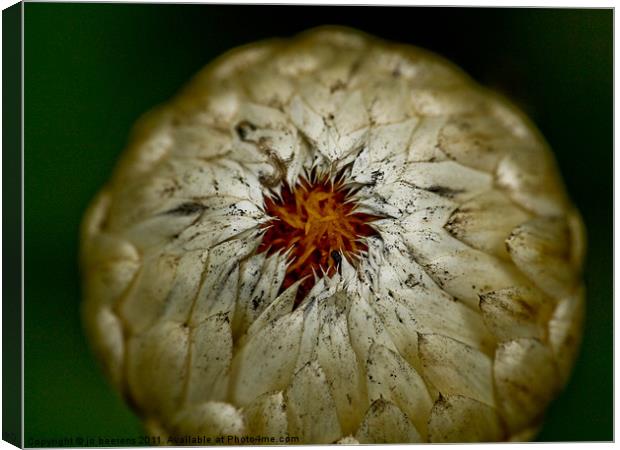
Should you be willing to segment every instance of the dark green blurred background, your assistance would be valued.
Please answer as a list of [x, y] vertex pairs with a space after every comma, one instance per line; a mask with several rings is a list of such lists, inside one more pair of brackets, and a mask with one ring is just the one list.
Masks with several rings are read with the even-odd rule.
[[569, 387], [550, 409], [539, 441], [612, 440], [612, 130], [612, 10], [489, 9], [336, 7], [88, 4], [25, 4], [25, 440], [79, 436], [134, 437], [142, 433], [139, 422], [104, 381], [84, 339], [79, 320], [80, 288], [77, 261], [78, 225], [87, 203], [109, 176], [133, 123], [146, 110], [171, 97], [194, 73], [220, 53], [235, 46], [266, 37], [287, 36], [316, 25], [337, 24], [353, 26], [382, 37], [410, 43], [436, 51], [457, 63], [476, 79], [509, 95], [535, 120], [556, 153], [569, 190], [584, 217], [590, 235], [586, 277], [588, 292], [587, 327], [580, 358]]

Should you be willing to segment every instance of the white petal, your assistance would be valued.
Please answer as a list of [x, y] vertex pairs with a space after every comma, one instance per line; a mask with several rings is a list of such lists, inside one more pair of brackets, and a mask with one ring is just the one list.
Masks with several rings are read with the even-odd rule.
[[516, 266], [531, 279], [545, 292], [553, 298], [570, 296], [576, 289], [577, 278], [571, 260], [571, 244], [568, 226], [563, 219], [557, 219], [540, 217], [531, 220], [521, 225], [514, 230], [507, 242], [509, 252]]
[[[375, 264], [378, 275], [374, 284], [370, 284], [374, 289], [376, 299], [371, 304], [387, 324], [387, 328], [403, 355], [411, 354], [401, 344], [412, 339], [396, 339], [402, 327], [403, 334], [412, 336], [411, 329], [422, 333], [446, 335], [490, 354], [494, 351], [495, 340], [488, 332], [477, 311], [454, 299], [438, 286], [417, 262], [418, 258], [413, 256], [396, 235], [382, 233], [382, 245], [377, 245], [378, 260]], [[369, 261], [371, 267], [375, 256], [375, 243], [369, 247]], [[416, 357], [408, 361], [417, 367], [417, 350], [413, 353]]]
[[344, 43], [343, 34], [336, 34], [332, 33], [329, 35], [325, 35], [320, 43], [315, 44], [323, 49], [329, 48], [329, 57], [324, 60], [324, 66], [314, 74], [320, 83], [328, 87], [331, 93], [338, 91], [347, 92], [347, 85], [351, 74], [363, 53], [363, 47], [365, 44], [360, 40], [352, 39], [350, 34]]
[[358, 296], [351, 299], [348, 321], [349, 333], [352, 345], [360, 361], [366, 361], [371, 346], [375, 343], [383, 345], [397, 352], [397, 350], [381, 319], [373, 310], [370, 306], [367, 301]]
[[390, 402], [382, 399], [378, 399], [370, 407], [364, 419], [354, 437], [362, 444], [403, 443], [418, 443], [423, 442], [422, 438], [419, 433], [409, 419], [397, 406]]
[[537, 423], [532, 426], [521, 430], [511, 435], [507, 441], [510, 442], [514, 442], [529, 443], [535, 440], [536, 436], [540, 432], [542, 424], [541, 423]]
[[418, 333], [443, 335], [467, 345], [490, 355], [495, 344], [495, 340], [489, 333], [480, 315], [470, 308], [446, 295], [436, 295], [433, 290], [427, 290], [420, 284], [407, 291], [402, 291], [395, 295], [395, 299], [409, 310], [415, 320], [415, 329]]
[[318, 362], [323, 369], [333, 398], [335, 402], [342, 430], [344, 434], [352, 433], [361, 419], [361, 415], [368, 405], [367, 399], [364, 393], [364, 384], [362, 368], [351, 345], [347, 324], [347, 308], [348, 299], [343, 292], [337, 292], [334, 296], [321, 302], [319, 321], [321, 325], [318, 336], [317, 351]]
[[437, 148], [437, 143], [438, 135], [440, 130], [446, 122], [446, 118], [441, 116], [437, 117], [431, 117], [425, 116], [420, 119], [418, 127], [414, 131], [408, 150], [408, 160], [412, 162], [428, 162], [446, 160], [445, 154]]
[[169, 417], [174, 413], [181, 404], [184, 387], [188, 377], [187, 362], [189, 344], [188, 339], [189, 330], [181, 324], [172, 322], [160, 322], [142, 334], [131, 339], [128, 344], [127, 367], [127, 381], [134, 400], [140, 409], [158, 416]]
[[499, 408], [511, 431], [517, 431], [537, 421], [550, 401], [556, 395], [559, 378], [551, 350], [536, 339], [520, 339], [500, 344], [496, 353], [493, 372]]
[[350, 177], [351, 181], [362, 184], [366, 184], [373, 183], [373, 178], [371, 166], [370, 151], [366, 145], [356, 156], [355, 160], [353, 161], [350, 173]]
[[215, 439], [223, 435], [225, 439], [229, 436], [241, 436], [245, 430], [242, 413], [230, 404], [221, 402], [207, 402], [197, 405], [193, 405], [178, 412], [173, 419], [173, 427], [174, 435], [179, 436], [193, 438], [204, 436], [211, 438], [211, 445], [215, 444]]
[[339, 108], [334, 115], [334, 123], [340, 135], [344, 136], [369, 126], [369, 118], [366, 110], [364, 106], [361, 94], [359, 90], [356, 90], [348, 94], [347, 94]]
[[493, 290], [529, 285], [528, 280], [512, 265], [497, 258], [480, 251], [469, 248], [464, 248], [436, 258], [426, 265], [427, 270], [433, 278], [446, 292], [467, 304], [477, 310], [480, 295]]
[[549, 341], [557, 363], [562, 381], [562, 384], [566, 383], [577, 355], [581, 339], [585, 309], [584, 296], [584, 291], [582, 287], [572, 296], [559, 302], [549, 321]]
[[[343, 97], [343, 92], [337, 90], [331, 93], [331, 89], [313, 77], [304, 77], [298, 81], [297, 89], [304, 102], [307, 104], [310, 109], [318, 114], [322, 117], [326, 118], [331, 114], [335, 114], [335, 106], [341, 102]], [[324, 47], [319, 50], [325, 56], [327, 48]]]
[[567, 214], [567, 220], [571, 242], [571, 262], [576, 273], [581, 273], [585, 257], [586, 248], [587, 244], [586, 239], [586, 232], [585, 225], [579, 211], [575, 209], [571, 209]]
[[125, 339], [122, 324], [117, 315], [112, 311], [110, 307], [98, 305], [94, 299], [91, 300], [87, 299], [82, 307], [82, 315], [85, 325], [85, 330], [89, 337], [93, 349], [100, 359], [104, 370], [113, 384], [120, 388], [124, 376], [123, 371], [124, 367], [125, 345]]
[[320, 57], [326, 55], [319, 53], [317, 48], [307, 47], [308, 52], [301, 53], [293, 46], [289, 45], [282, 49], [279, 55], [273, 60], [273, 64], [276, 66], [277, 72], [281, 73], [289, 77], [303, 77], [316, 70], [320, 62]]
[[190, 313], [197, 295], [206, 262], [208, 261], [208, 251], [198, 250], [183, 254], [179, 261], [173, 286], [169, 292], [163, 312], [164, 320], [173, 320], [179, 322], [183, 322], [188, 321]]
[[298, 129], [316, 148], [328, 161], [333, 161], [338, 159], [341, 155], [336, 145], [337, 133], [335, 129], [329, 129], [324, 122], [322, 116], [313, 111], [303, 99], [298, 96], [294, 96], [290, 102], [288, 108], [288, 112], [293, 122]]
[[142, 267], [126, 296], [118, 307], [119, 314], [127, 325], [129, 330], [133, 333], [139, 333], [154, 323], [161, 315], [165, 307], [165, 303], [173, 284], [180, 258], [176, 255], [160, 254], [145, 258]]
[[493, 391], [492, 368], [492, 361], [488, 356], [466, 345], [447, 337], [439, 335], [426, 334], [419, 336], [420, 357], [424, 368], [424, 378], [430, 382], [439, 390], [442, 395], [463, 395], [491, 406], [495, 404]]
[[258, 104], [268, 104], [275, 107], [280, 107], [287, 103], [294, 93], [294, 85], [291, 79], [274, 70], [264, 70], [265, 66], [261, 65], [260, 67], [252, 67], [246, 72], [241, 74], [245, 81], [243, 85], [248, 92], [249, 96]]
[[239, 317], [234, 320], [239, 321], [237, 325], [241, 329], [247, 329], [256, 319], [275, 299], [285, 277], [287, 256], [281, 253], [276, 253], [266, 258], [262, 255], [256, 255], [244, 261], [243, 263], [241, 279], [237, 301]]
[[389, 400], [402, 410], [420, 433], [422, 437], [426, 436], [427, 423], [433, 402], [425, 383], [415, 369], [411, 366], [398, 354], [381, 345], [373, 345], [370, 350], [367, 365], [368, 389], [368, 397], [371, 402], [381, 399]]
[[[362, 188], [356, 195], [356, 203], [361, 211], [382, 216], [392, 217], [401, 219], [395, 225], [411, 229], [441, 227], [446, 223], [452, 211], [456, 208], [456, 204], [450, 200], [414, 186], [407, 182], [401, 181], [379, 183], [375, 185]], [[380, 220], [372, 224], [377, 226], [386, 222]], [[386, 223], [391, 224], [391, 220]]]
[[244, 413], [247, 432], [253, 435], [267, 436], [276, 438], [283, 437], [288, 434], [288, 423], [286, 409], [283, 393], [280, 391], [273, 393], [267, 393], [260, 396], [244, 409]]
[[[492, 354], [495, 343], [493, 338], [487, 331], [478, 313], [465, 305], [457, 301], [441, 289], [435, 283], [396, 240], [390, 241], [384, 233], [383, 238], [385, 245], [382, 252], [383, 262], [377, 264], [378, 272], [377, 282], [373, 285], [377, 297], [371, 304], [386, 324], [387, 329], [402, 354], [412, 356], [408, 361], [417, 367], [417, 336], [412, 330], [423, 333], [446, 335], [476, 348]], [[416, 347], [412, 352], [409, 348], [414, 343]]]
[[281, 161], [286, 161], [290, 160], [298, 149], [298, 144], [297, 131], [284, 114], [277, 109], [256, 104], [248, 103], [244, 103], [241, 108], [236, 118], [237, 127], [238, 133], [243, 134], [240, 137], [243, 142], [250, 142], [256, 144], [256, 151], [268, 153], [270, 157], [274, 157]]
[[232, 139], [230, 134], [206, 125], [205, 123], [190, 122], [173, 127], [171, 135], [174, 142], [172, 148], [174, 152], [174, 156], [178, 158], [201, 158], [205, 159], [218, 157], [223, 155], [229, 151]]
[[425, 162], [409, 163], [406, 170], [403, 174], [403, 180], [413, 185], [445, 197], [459, 201], [465, 201], [491, 189], [493, 181], [492, 176], [485, 172], [469, 168], [461, 165], [453, 161], [442, 161], [440, 162]]
[[336, 412], [336, 405], [328, 387], [328, 382], [324, 373], [316, 361], [301, 368], [295, 375], [286, 393], [287, 409], [291, 435], [300, 437], [301, 441], [316, 444], [323, 444], [335, 442], [342, 436], [341, 429]]
[[[299, 352], [294, 370], [297, 371], [312, 361], [316, 359], [316, 354], [318, 346], [318, 336], [320, 324], [319, 317], [319, 308], [317, 300], [310, 300], [298, 307], [298, 310], [303, 311], [303, 330], [300, 341]], [[315, 286], [319, 285], [319, 287], [324, 286], [324, 282], [322, 278]]]
[[518, 207], [507, 197], [498, 191], [489, 191], [462, 204], [452, 215], [444, 227], [458, 239], [477, 249], [505, 259], [509, 258], [506, 248], [505, 242], [513, 229], [520, 224], [528, 220], [531, 216], [524, 210]]
[[186, 403], [200, 403], [213, 400], [223, 400], [227, 397], [228, 377], [232, 354], [233, 341], [228, 317], [225, 313], [220, 314], [210, 317], [190, 331], [190, 346], [189, 377], [186, 398]]
[[265, 392], [284, 389], [287, 385], [294, 370], [298, 355], [300, 340], [303, 328], [303, 313], [298, 310], [270, 323], [255, 334], [251, 336], [242, 348], [238, 350], [233, 363], [234, 384], [233, 395], [237, 404], [246, 405]]
[[[159, 170], [162, 176], [169, 176], [174, 182], [156, 189], [148, 185], [146, 189], [148, 193], [149, 202], [153, 202], [153, 211], [157, 211], [161, 200], [161, 192], [167, 190], [172, 192], [171, 197], [203, 199], [203, 198], [220, 196], [235, 197], [246, 200], [258, 205], [262, 203], [262, 192], [258, 174], [247, 171], [243, 165], [231, 158], [220, 158], [206, 161], [198, 160], [173, 159]], [[152, 201], [149, 196], [155, 197]]]
[[473, 90], [469, 88], [463, 89], [462, 84], [457, 82], [458, 84], [448, 89], [437, 85], [437, 83], [433, 83], [431, 87], [414, 87], [410, 90], [410, 94], [415, 111], [422, 116], [451, 116], [457, 114], [465, 114], [470, 113], [479, 109], [483, 99]]
[[[128, 240], [122, 239], [115, 235], [99, 231], [98, 229], [88, 231], [93, 233], [83, 245], [81, 249], [81, 257], [87, 267], [94, 267], [102, 264], [125, 262], [132, 262], [136, 263], [140, 261], [140, 254], [134, 245]], [[103, 216], [97, 220], [106, 220]], [[94, 224], [88, 224], [95, 228]]]
[[370, 153], [371, 161], [376, 162], [383, 161], [392, 156], [400, 154], [404, 154], [409, 144], [412, 134], [418, 123], [419, 119], [414, 118], [401, 122], [376, 126], [372, 128], [369, 136], [368, 145]]
[[489, 292], [480, 296], [480, 309], [485, 323], [498, 340], [503, 341], [524, 337], [543, 339], [546, 334], [545, 325], [551, 311], [553, 304], [544, 294], [536, 289], [527, 289], [514, 287]]
[[399, 353], [407, 362], [417, 369], [422, 368], [418, 356], [418, 337], [417, 330], [418, 320], [410, 310], [393, 299], [389, 296], [385, 297], [378, 297], [371, 305], [385, 325], [386, 329]]
[[294, 305], [298, 288], [301, 283], [301, 280], [296, 282], [288, 288], [264, 309], [254, 322], [248, 327], [247, 332], [248, 336], [252, 336], [262, 329], [268, 324], [275, 321], [283, 316], [291, 313], [294, 307]]
[[414, 111], [410, 101], [410, 94], [411, 88], [405, 80], [399, 79], [387, 79], [384, 77], [374, 77], [365, 87], [362, 92], [366, 108], [369, 113], [372, 124], [383, 124], [400, 122], [408, 119], [414, 115]]
[[[407, 219], [407, 222], [402, 224], [402, 237], [414, 258], [418, 263], [424, 265], [425, 268], [434, 261], [442, 257], [449, 256], [456, 252], [465, 252], [470, 249], [466, 245], [449, 235], [445, 230], [439, 229], [439, 230], [424, 226], [415, 228], [406, 226], [410, 223]], [[439, 211], [439, 215], [447, 219], [450, 214], [451, 210], [443, 209]], [[434, 275], [427, 270], [430, 276]], [[399, 229], [394, 227], [395, 230]]]
[[434, 404], [429, 421], [429, 440], [434, 443], [494, 442], [503, 440], [504, 436], [503, 426], [495, 409], [487, 405], [466, 397], [455, 395], [450, 395], [441, 398]]
[[256, 206], [247, 202], [237, 202], [228, 205], [228, 206], [222, 210], [228, 213], [212, 214], [206, 212], [201, 216], [199, 221], [194, 220], [195, 224], [186, 228], [175, 238], [179, 242], [170, 244], [181, 248], [186, 251], [191, 251], [197, 249], [210, 249], [228, 240], [243, 236], [256, 229], [265, 219], [263, 213], [258, 211]]
[[84, 296], [100, 305], [110, 307], [115, 307], [117, 303], [123, 301], [122, 297], [127, 294], [131, 284], [135, 279], [141, 267], [141, 263], [139, 258], [126, 259], [127, 258], [112, 258], [107, 261], [98, 263], [90, 264], [86, 270], [88, 274], [87, 282], [84, 287], [85, 291]]
[[252, 300], [254, 296], [254, 292], [257, 284], [261, 278], [262, 269], [265, 264], [267, 256], [267, 252], [263, 252], [249, 256], [240, 262], [239, 277], [239, 283], [237, 297], [237, 312], [235, 316], [234, 330], [245, 329], [251, 322], [249, 314], [252, 309]]
[[491, 173], [496, 167], [501, 158], [509, 151], [516, 147], [521, 147], [525, 145], [517, 139], [503, 124], [489, 113], [486, 110], [483, 114], [463, 115], [453, 117], [440, 132], [438, 144], [442, 151], [461, 164]]
[[239, 281], [239, 261], [253, 252], [257, 245], [252, 239], [228, 241], [218, 245], [210, 250], [207, 265], [206, 263], [201, 287], [191, 312], [191, 322], [195, 324], [213, 315], [220, 313], [233, 314]]
[[228, 320], [232, 320], [232, 315], [234, 311], [239, 274], [238, 267], [235, 261], [228, 262], [220, 266], [219, 270], [208, 270], [204, 278], [202, 287], [197, 297], [191, 313], [190, 323], [193, 327], [212, 315], [223, 314], [228, 317]]
[[500, 161], [496, 171], [497, 184], [506, 190], [511, 198], [521, 206], [540, 215], [554, 216], [563, 214], [569, 204], [562, 185], [556, 164], [551, 153], [547, 149], [537, 146], [516, 148]]
[[170, 127], [174, 113], [168, 108], [159, 107], [152, 110], [140, 118], [134, 127], [129, 145], [115, 174], [115, 181], [119, 183], [126, 183], [133, 178], [137, 178], [149, 172], [171, 152], [173, 143], [170, 134]]

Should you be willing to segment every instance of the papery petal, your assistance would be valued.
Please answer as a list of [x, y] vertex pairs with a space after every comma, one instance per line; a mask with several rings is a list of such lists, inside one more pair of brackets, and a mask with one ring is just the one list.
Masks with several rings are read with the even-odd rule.
[[491, 115], [487, 110], [484, 114], [459, 115], [452, 117], [440, 133], [438, 144], [442, 151], [461, 164], [491, 173], [495, 169], [503, 155], [514, 148], [518, 148], [524, 145], [499, 120]]
[[421, 188], [447, 198], [462, 202], [491, 189], [493, 181], [492, 176], [485, 172], [475, 170], [459, 164], [453, 161], [442, 161], [438, 162], [423, 162], [409, 163], [406, 170], [403, 174], [402, 180]]
[[246, 343], [237, 351], [233, 363], [233, 393], [236, 404], [246, 405], [262, 394], [271, 391], [285, 389], [290, 381], [297, 360], [301, 336], [303, 329], [303, 313], [299, 309], [270, 323], [256, 333], [249, 337]]
[[294, 307], [297, 291], [301, 281], [298, 281], [289, 287], [264, 309], [254, 322], [248, 327], [247, 331], [248, 337], [253, 335], [270, 323], [274, 322], [283, 316], [291, 313]]
[[246, 428], [249, 433], [258, 435], [278, 438], [288, 435], [288, 422], [285, 402], [283, 392], [279, 391], [274, 393], [266, 393], [258, 397], [249, 405], [243, 411], [245, 419]]
[[412, 134], [419, 121], [419, 118], [412, 118], [402, 122], [392, 123], [384, 125], [375, 126], [371, 130], [367, 145], [369, 149], [371, 161], [376, 162], [384, 161], [391, 156], [403, 153], [403, 149], [408, 147]]
[[400, 408], [414, 425], [424, 439], [425, 438], [428, 418], [433, 405], [433, 401], [424, 381], [414, 368], [410, 365], [397, 353], [381, 345], [373, 345], [370, 350], [367, 363], [368, 391], [368, 396], [371, 402], [381, 399], [390, 401]]
[[480, 296], [480, 309], [485, 323], [498, 340], [503, 341], [524, 337], [542, 339], [546, 336], [545, 326], [554, 304], [541, 292], [536, 289], [527, 289], [514, 287], [488, 292]]
[[221, 313], [210, 317], [190, 330], [189, 371], [188, 383], [185, 396], [187, 403], [199, 403], [211, 400], [224, 400], [227, 396], [229, 371], [232, 357], [233, 341], [228, 315]]
[[202, 277], [202, 284], [192, 308], [190, 322], [198, 323], [207, 318], [218, 313], [233, 314], [237, 297], [237, 287], [239, 283], [239, 261], [250, 254], [258, 244], [251, 239], [243, 240], [239, 239], [222, 243], [210, 250], [208, 260], [205, 265]]
[[435, 443], [456, 443], [479, 442], [490, 442], [503, 440], [505, 434], [499, 417], [495, 409], [485, 404], [464, 396], [456, 395], [447, 395], [440, 398], [436, 401], [432, 409], [429, 421], [429, 441]]
[[368, 84], [365, 85], [362, 92], [366, 108], [369, 112], [371, 122], [378, 125], [392, 123], [400, 122], [408, 119], [414, 115], [414, 110], [410, 102], [410, 88], [404, 80], [398, 79], [390, 79], [386, 80], [385, 77], [377, 77], [374, 79], [368, 76]]
[[349, 333], [352, 345], [360, 361], [367, 361], [370, 348], [375, 343], [383, 345], [397, 352], [397, 350], [380, 317], [375, 313], [366, 300], [359, 297], [351, 299], [348, 320]]
[[485, 353], [490, 353], [495, 345], [495, 340], [490, 334], [479, 314], [470, 308], [446, 295], [436, 295], [431, 291], [426, 290], [421, 286], [416, 286], [408, 291], [399, 292], [395, 297], [397, 301], [407, 307], [415, 319], [415, 329], [418, 333], [427, 334], [441, 334]]
[[419, 338], [420, 357], [424, 368], [424, 378], [429, 381], [439, 390], [442, 395], [462, 395], [473, 399], [491, 406], [495, 405], [492, 374], [492, 360], [486, 355], [466, 345], [445, 336], [429, 334], [421, 334]]
[[294, 96], [288, 106], [288, 112], [293, 122], [298, 129], [317, 149], [328, 161], [335, 161], [341, 154], [340, 149], [336, 146], [337, 134], [336, 129], [331, 129], [325, 124], [321, 115], [311, 109], [305, 101], [299, 96]]
[[516, 266], [545, 292], [552, 297], [568, 297], [574, 292], [578, 281], [571, 260], [571, 253], [569, 229], [564, 219], [539, 217], [531, 220], [514, 229], [507, 243], [508, 250]]
[[89, 336], [94, 352], [98, 355], [102, 362], [103, 368], [109, 378], [117, 387], [121, 387], [124, 375], [123, 370], [126, 345], [122, 322], [109, 306], [104, 306], [97, 304], [95, 300], [89, 300], [87, 299], [83, 305], [82, 313], [86, 327], [85, 328]]
[[514, 205], [510, 199], [498, 191], [489, 191], [462, 204], [452, 214], [445, 227], [454, 237], [481, 251], [503, 258], [509, 258], [506, 248], [505, 242], [514, 228], [529, 219], [532, 215]]
[[355, 435], [355, 439], [362, 444], [373, 443], [371, 444], [400, 443], [415, 443], [422, 442], [422, 437], [408, 418], [397, 406], [390, 402], [382, 399], [374, 401], [370, 407], [364, 419]]
[[364, 393], [364, 384], [362, 367], [352, 347], [347, 326], [347, 306], [348, 300], [345, 294], [341, 291], [330, 298], [322, 302], [319, 320], [321, 324], [318, 336], [317, 347], [317, 359], [325, 374], [333, 398], [335, 402], [342, 430], [345, 434], [353, 432], [361, 419], [361, 415], [368, 405], [368, 401]]
[[[160, 317], [164, 310], [166, 300], [172, 288], [176, 275], [176, 271], [180, 260], [179, 256], [168, 254], [160, 254], [147, 257], [143, 260], [142, 268], [137, 274], [135, 279], [123, 300], [118, 306], [119, 315], [127, 324], [129, 330], [133, 333], [140, 333], [154, 323]], [[145, 297], [149, 301], [144, 301]]]
[[490, 291], [513, 287], [528, 286], [529, 282], [514, 266], [497, 258], [480, 251], [466, 248], [456, 250], [432, 260], [425, 266], [432, 277], [446, 292], [467, 304], [477, 310], [480, 295]]
[[300, 369], [295, 375], [286, 393], [287, 409], [289, 421], [289, 428], [291, 436], [299, 436], [303, 442], [310, 442], [318, 444], [333, 442], [343, 436], [336, 412], [336, 404], [328, 388], [328, 382], [323, 371], [317, 362], [313, 361]]
[[549, 333], [549, 342], [557, 363], [562, 384], [566, 383], [578, 353], [582, 332], [585, 309], [585, 295], [582, 287], [573, 296], [561, 300], [557, 305], [548, 323]]
[[226, 437], [231, 436], [241, 436], [245, 430], [242, 413], [231, 404], [220, 402], [206, 402], [182, 409], [175, 416], [173, 420], [173, 428], [176, 435], [185, 437], [187, 435], [194, 437], [199, 437], [206, 436], [214, 439], [222, 436]]
[[433, 117], [425, 116], [420, 119], [418, 127], [414, 131], [408, 149], [408, 161], [413, 162], [430, 162], [446, 160], [446, 156], [437, 146], [438, 134], [443, 127], [447, 119], [443, 116]]
[[419, 114], [423, 116], [436, 117], [449, 116], [457, 114], [466, 114], [471, 113], [479, 109], [484, 100], [478, 93], [470, 89], [458, 85], [458, 81], [456, 86], [450, 86], [450, 89], [443, 88], [435, 85], [431, 87], [421, 88], [413, 87], [410, 91], [410, 95], [414, 110]]
[[338, 131], [339, 135], [344, 136], [348, 135], [356, 131], [367, 128], [369, 125], [369, 119], [368, 114], [363, 105], [363, 100], [361, 92], [358, 89], [347, 94], [344, 98], [339, 108], [334, 114], [334, 123]]
[[241, 280], [237, 298], [238, 311], [236, 319], [238, 328], [247, 329], [261, 314], [265, 309], [269, 307], [276, 297], [285, 277], [287, 256], [281, 253], [277, 253], [265, 258], [263, 253], [249, 258], [243, 262]]
[[498, 346], [494, 363], [493, 372], [499, 407], [505, 420], [511, 431], [517, 431], [540, 419], [541, 415], [551, 399], [555, 396], [557, 390], [559, 378], [551, 350], [539, 341], [535, 339], [520, 339], [503, 343]]
[[511, 198], [523, 207], [540, 215], [553, 216], [562, 214], [567, 208], [568, 201], [561, 182], [553, 156], [547, 151], [539, 146], [517, 148], [504, 157], [499, 163], [496, 170], [497, 184], [506, 190]]
[[182, 324], [173, 322], [159, 322], [148, 330], [130, 339], [128, 343], [127, 368], [127, 381], [133, 399], [142, 409], [158, 416], [171, 417], [180, 405], [183, 399], [184, 387], [188, 378], [188, 368], [187, 361], [189, 349], [189, 329]]

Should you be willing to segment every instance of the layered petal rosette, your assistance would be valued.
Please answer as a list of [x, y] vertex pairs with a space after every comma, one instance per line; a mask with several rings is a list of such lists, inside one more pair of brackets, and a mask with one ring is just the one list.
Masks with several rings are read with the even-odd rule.
[[113, 176], [90, 206], [83, 225], [81, 255], [84, 278], [84, 324], [108, 377], [153, 432], [172, 443], [187, 444], [186, 436], [267, 437], [278, 443], [317, 443], [450, 442], [524, 440], [535, 436], [546, 407], [568, 379], [579, 342], [584, 298], [581, 271], [585, 240], [580, 217], [566, 195], [551, 152], [532, 124], [508, 102], [478, 85], [445, 60], [417, 48], [389, 43], [347, 29], [321, 28], [287, 40], [265, 41], [234, 50], [207, 66], [174, 100], [142, 118]]

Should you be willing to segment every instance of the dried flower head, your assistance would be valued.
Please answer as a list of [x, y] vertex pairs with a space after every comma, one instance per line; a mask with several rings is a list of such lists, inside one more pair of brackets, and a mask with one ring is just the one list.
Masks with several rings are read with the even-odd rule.
[[387, 43], [348, 29], [322, 28], [288, 40], [267, 41], [235, 50], [210, 65], [173, 101], [142, 119], [113, 177], [92, 203], [83, 225], [81, 257], [85, 283], [84, 320], [93, 346], [111, 380], [149, 427], [173, 444], [189, 444], [188, 436], [264, 436], [281, 443], [463, 442], [530, 439], [539, 427], [545, 408], [568, 378], [579, 341], [583, 308], [583, 288], [580, 274], [584, 243], [581, 220], [565, 193], [552, 156], [542, 137], [520, 112], [440, 58], [416, 48]]

